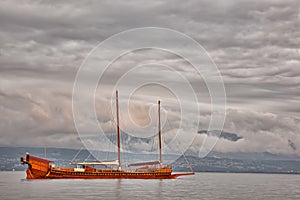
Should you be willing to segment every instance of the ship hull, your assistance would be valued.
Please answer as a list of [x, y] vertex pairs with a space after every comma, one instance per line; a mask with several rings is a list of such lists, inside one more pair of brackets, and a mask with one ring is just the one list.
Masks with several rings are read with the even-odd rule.
[[128, 170], [106, 169], [98, 169], [91, 167], [86, 166], [83, 168], [57, 168], [49, 164], [53, 161], [33, 156], [26, 154], [25, 158], [21, 157], [21, 163], [29, 165], [26, 171], [27, 175], [27, 179], [174, 179], [180, 176], [187, 175], [194, 175], [194, 172], [182, 173], [172, 173], [172, 167], [169, 165], [161, 166], [158, 168], [141, 168], [133, 170]]
[[104, 172], [75, 172], [64, 170], [55, 170], [49, 169], [49, 171], [45, 172], [37, 170], [27, 169], [27, 179], [174, 179], [178, 177], [178, 176], [189, 175], [193, 175], [194, 173], [195, 172], [185, 173], [168, 173], [152, 172], [146, 173], [132, 172], [120, 171], [110, 172], [112, 171]]
[[29, 169], [29, 167], [26, 171], [26, 176], [27, 174], [26, 178], [29, 179], [44, 179], [46, 177], [47, 173], [47, 172], [34, 169]]

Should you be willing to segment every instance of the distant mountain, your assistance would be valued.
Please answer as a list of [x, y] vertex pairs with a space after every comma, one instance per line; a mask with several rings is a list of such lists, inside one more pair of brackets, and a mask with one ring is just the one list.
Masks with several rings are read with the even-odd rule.
[[[193, 170], [199, 172], [240, 172], [263, 173], [285, 173], [300, 174], [300, 158], [296, 156], [279, 155], [267, 153], [227, 153], [211, 152], [208, 157], [202, 158], [191, 156], [182, 156], [173, 163], [174, 171], [189, 171], [190, 169], [188, 163], [192, 166]], [[8, 147], [0, 147], [0, 171], [25, 170], [25, 166], [21, 165], [19, 160], [20, 156], [20, 152], [28, 152], [32, 155], [43, 157], [43, 148]], [[92, 160], [94, 159], [87, 150], [70, 149], [58, 148], [47, 148], [47, 159], [53, 160], [57, 166], [69, 166], [69, 162], [74, 159], [74, 161]], [[122, 155], [127, 159], [131, 158], [131, 161], [140, 160], [153, 160], [153, 156], [142, 154], [132, 154], [126, 153]], [[114, 159], [117, 157], [116, 153], [96, 151], [97, 157], [105, 159]], [[164, 155], [164, 160], [172, 159], [171, 155]]]
[[[21, 165], [20, 162], [21, 153], [24, 153], [28, 152], [33, 155], [41, 157], [44, 157], [44, 152], [43, 148], [21, 147], [0, 147], [0, 171], [10, 171], [14, 169], [15, 170], [25, 170], [25, 166]], [[57, 163], [65, 163], [65, 160], [71, 160], [78, 151], [78, 150], [71, 149], [55, 148], [48, 148], [47, 151], [47, 157], [48, 159], [57, 161]]]
[[208, 157], [225, 158], [229, 159], [248, 160], [273, 160], [300, 161], [300, 157], [296, 155], [275, 154], [274, 154], [267, 152], [225, 152], [227, 153], [219, 152], [215, 152], [213, 151], [209, 153]]
[[185, 158], [181, 157], [174, 163], [174, 171], [186, 171], [190, 169], [189, 165], [185, 163], [187, 159], [188, 161], [194, 171], [201, 172], [222, 172], [243, 173], [277, 173], [296, 174], [300, 174], [300, 161], [288, 160], [245, 160], [222, 158], [212, 157], [208, 157], [200, 159], [196, 157], [190, 157]]

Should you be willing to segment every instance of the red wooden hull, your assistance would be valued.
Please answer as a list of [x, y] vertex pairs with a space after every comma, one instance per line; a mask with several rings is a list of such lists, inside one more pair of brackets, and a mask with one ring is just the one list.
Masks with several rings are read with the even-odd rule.
[[191, 175], [195, 173], [183, 173], [177, 174], [171, 173], [151, 172], [144, 172], [146, 173], [140, 172], [129, 172], [125, 171], [111, 172], [95, 172], [91, 173], [87, 172], [70, 172], [62, 170], [51, 170], [50, 173], [45, 175], [45, 178], [52, 179], [173, 179], [183, 175]]
[[172, 168], [161, 168], [148, 171], [147, 170], [141, 171], [132, 170], [128, 171], [122, 170], [115, 170], [109, 169], [97, 170], [93, 168], [90, 168], [85, 171], [76, 171], [72, 168], [59, 168], [51, 167], [49, 164], [51, 161], [32, 156], [31, 156], [26, 159], [21, 159], [23, 164], [28, 164], [28, 168], [26, 172], [27, 174], [27, 179], [174, 179], [180, 176], [187, 175], [194, 175], [194, 172], [180, 173], [172, 173]]
[[45, 172], [39, 170], [33, 169], [28, 168], [26, 172], [27, 172], [27, 179], [174, 179], [180, 176], [187, 175], [194, 175], [194, 172], [179, 173], [165, 172], [141, 172], [119, 171], [114, 171], [108, 170], [106, 171], [104, 170], [100, 172], [79, 172], [69, 171], [69, 169], [49, 169], [49, 171]]

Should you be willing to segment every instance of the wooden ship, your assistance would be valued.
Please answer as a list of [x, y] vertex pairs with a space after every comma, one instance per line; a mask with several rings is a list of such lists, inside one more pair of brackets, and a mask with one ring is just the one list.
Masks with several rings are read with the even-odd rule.
[[[185, 175], [193, 175], [196, 173], [192, 172], [174, 173], [172, 170], [172, 165], [168, 164], [163, 164], [162, 159], [162, 138], [161, 133], [160, 110], [160, 101], [158, 101], [158, 117], [159, 157], [159, 161], [145, 162], [129, 164], [128, 167], [136, 167], [132, 169], [122, 169], [121, 161], [120, 142], [119, 112], [118, 101], [118, 91], [116, 91], [116, 101], [117, 131], [117, 136], [118, 156], [117, 160], [106, 161], [86, 162], [71, 162], [71, 164], [75, 166], [72, 168], [56, 167], [53, 165], [51, 160], [30, 155], [27, 152], [24, 157], [21, 157], [21, 163], [29, 165], [26, 171], [27, 179], [173, 179]], [[97, 168], [98, 165], [109, 167], [110, 168]]]

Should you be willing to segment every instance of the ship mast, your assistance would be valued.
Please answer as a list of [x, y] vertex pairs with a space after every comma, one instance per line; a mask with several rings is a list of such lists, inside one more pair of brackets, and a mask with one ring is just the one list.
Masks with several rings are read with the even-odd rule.
[[119, 112], [118, 97], [118, 90], [116, 90], [116, 107], [117, 123], [117, 137], [118, 153], [118, 163], [119, 167], [118, 165], [119, 170], [121, 170], [121, 166], [120, 151], [120, 135], [119, 120]]
[[159, 161], [161, 165], [162, 163], [162, 148], [161, 133], [161, 126], [160, 111], [160, 100], [158, 100], [158, 128], [159, 144]]

